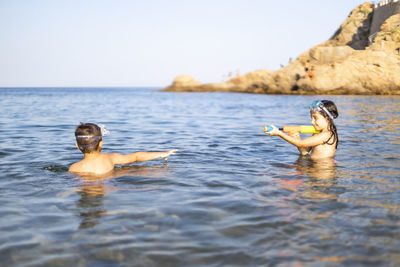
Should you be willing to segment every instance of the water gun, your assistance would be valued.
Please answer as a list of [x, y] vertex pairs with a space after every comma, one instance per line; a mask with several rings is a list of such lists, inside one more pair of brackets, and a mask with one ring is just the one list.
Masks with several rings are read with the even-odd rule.
[[[284, 126], [281, 128], [278, 129], [286, 133], [310, 133], [315, 134], [313, 133], [318, 133], [320, 132], [316, 130], [314, 126]], [[264, 132], [268, 133], [269, 131], [273, 130], [273, 127], [269, 126], [265, 126], [264, 128]]]

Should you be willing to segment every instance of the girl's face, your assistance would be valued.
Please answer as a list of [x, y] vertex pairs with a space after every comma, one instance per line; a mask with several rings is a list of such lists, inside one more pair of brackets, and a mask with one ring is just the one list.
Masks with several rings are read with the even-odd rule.
[[329, 123], [327, 119], [319, 112], [312, 111], [311, 114], [312, 123], [316, 129], [316, 130], [321, 131], [328, 129]]

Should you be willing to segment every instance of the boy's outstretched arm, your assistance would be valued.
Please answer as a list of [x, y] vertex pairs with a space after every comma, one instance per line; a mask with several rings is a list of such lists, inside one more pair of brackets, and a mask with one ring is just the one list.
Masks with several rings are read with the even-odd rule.
[[123, 164], [129, 164], [135, 162], [140, 162], [152, 160], [162, 158], [166, 159], [171, 155], [177, 152], [179, 150], [174, 149], [169, 151], [163, 152], [138, 152], [124, 155], [116, 153], [110, 154], [111, 157], [114, 164], [118, 165]]

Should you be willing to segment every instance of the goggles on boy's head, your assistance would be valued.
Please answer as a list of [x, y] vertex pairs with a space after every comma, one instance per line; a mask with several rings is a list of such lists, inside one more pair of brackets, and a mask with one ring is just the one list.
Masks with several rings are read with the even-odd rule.
[[325, 107], [322, 101], [320, 100], [314, 100], [310, 106], [309, 106], [311, 111], [318, 111], [316, 112], [324, 111], [329, 117], [332, 121], [334, 119], [332, 115]]
[[[102, 139], [102, 136], [98, 136], [84, 135], [77, 135], [76, 138], [79, 149], [86, 149], [93, 146], [97, 146]], [[83, 144], [79, 143], [83, 140], [87, 140], [90, 142], [87, 144]]]
[[83, 140], [81, 139], [93, 139], [97, 141], [100, 141], [102, 138], [102, 136], [97, 136], [83, 135], [80, 135], [76, 136], [77, 141], [79, 139]]

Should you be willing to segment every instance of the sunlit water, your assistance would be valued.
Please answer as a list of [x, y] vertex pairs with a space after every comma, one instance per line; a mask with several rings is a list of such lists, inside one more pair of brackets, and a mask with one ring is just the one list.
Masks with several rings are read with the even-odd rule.
[[[400, 265], [400, 97], [366, 96], [289, 96], [222, 93], [169, 93], [143, 89], [90, 88], [70, 89], [0, 89], [0, 266], [34, 266], [38, 265], [81, 266], [227, 266], [289, 265], [294, 266], [377, 265], [396, 266]], [[279, 138], [265, 135], [262, 129], [267, 122], [282, 125], [310, 124], [308, 106], [313, 100], [329, 98], [337, 104], [340, 116], [336, 121], [340, 140], [335, 164], [313, 163], [308, 159], [299, 157], [297, 150]], [[104, 140], [104, 152], [162, 151], [179, 148], [179, 153], [170, 157], [168, 163], [158, 160], [116, 168], [112, 176], [101, 179], [74, 176], [67, 171], [69, 166], [83, 157], [75, 147], [74, 130], [79, 122], [104, 123], [111, 132]]]

